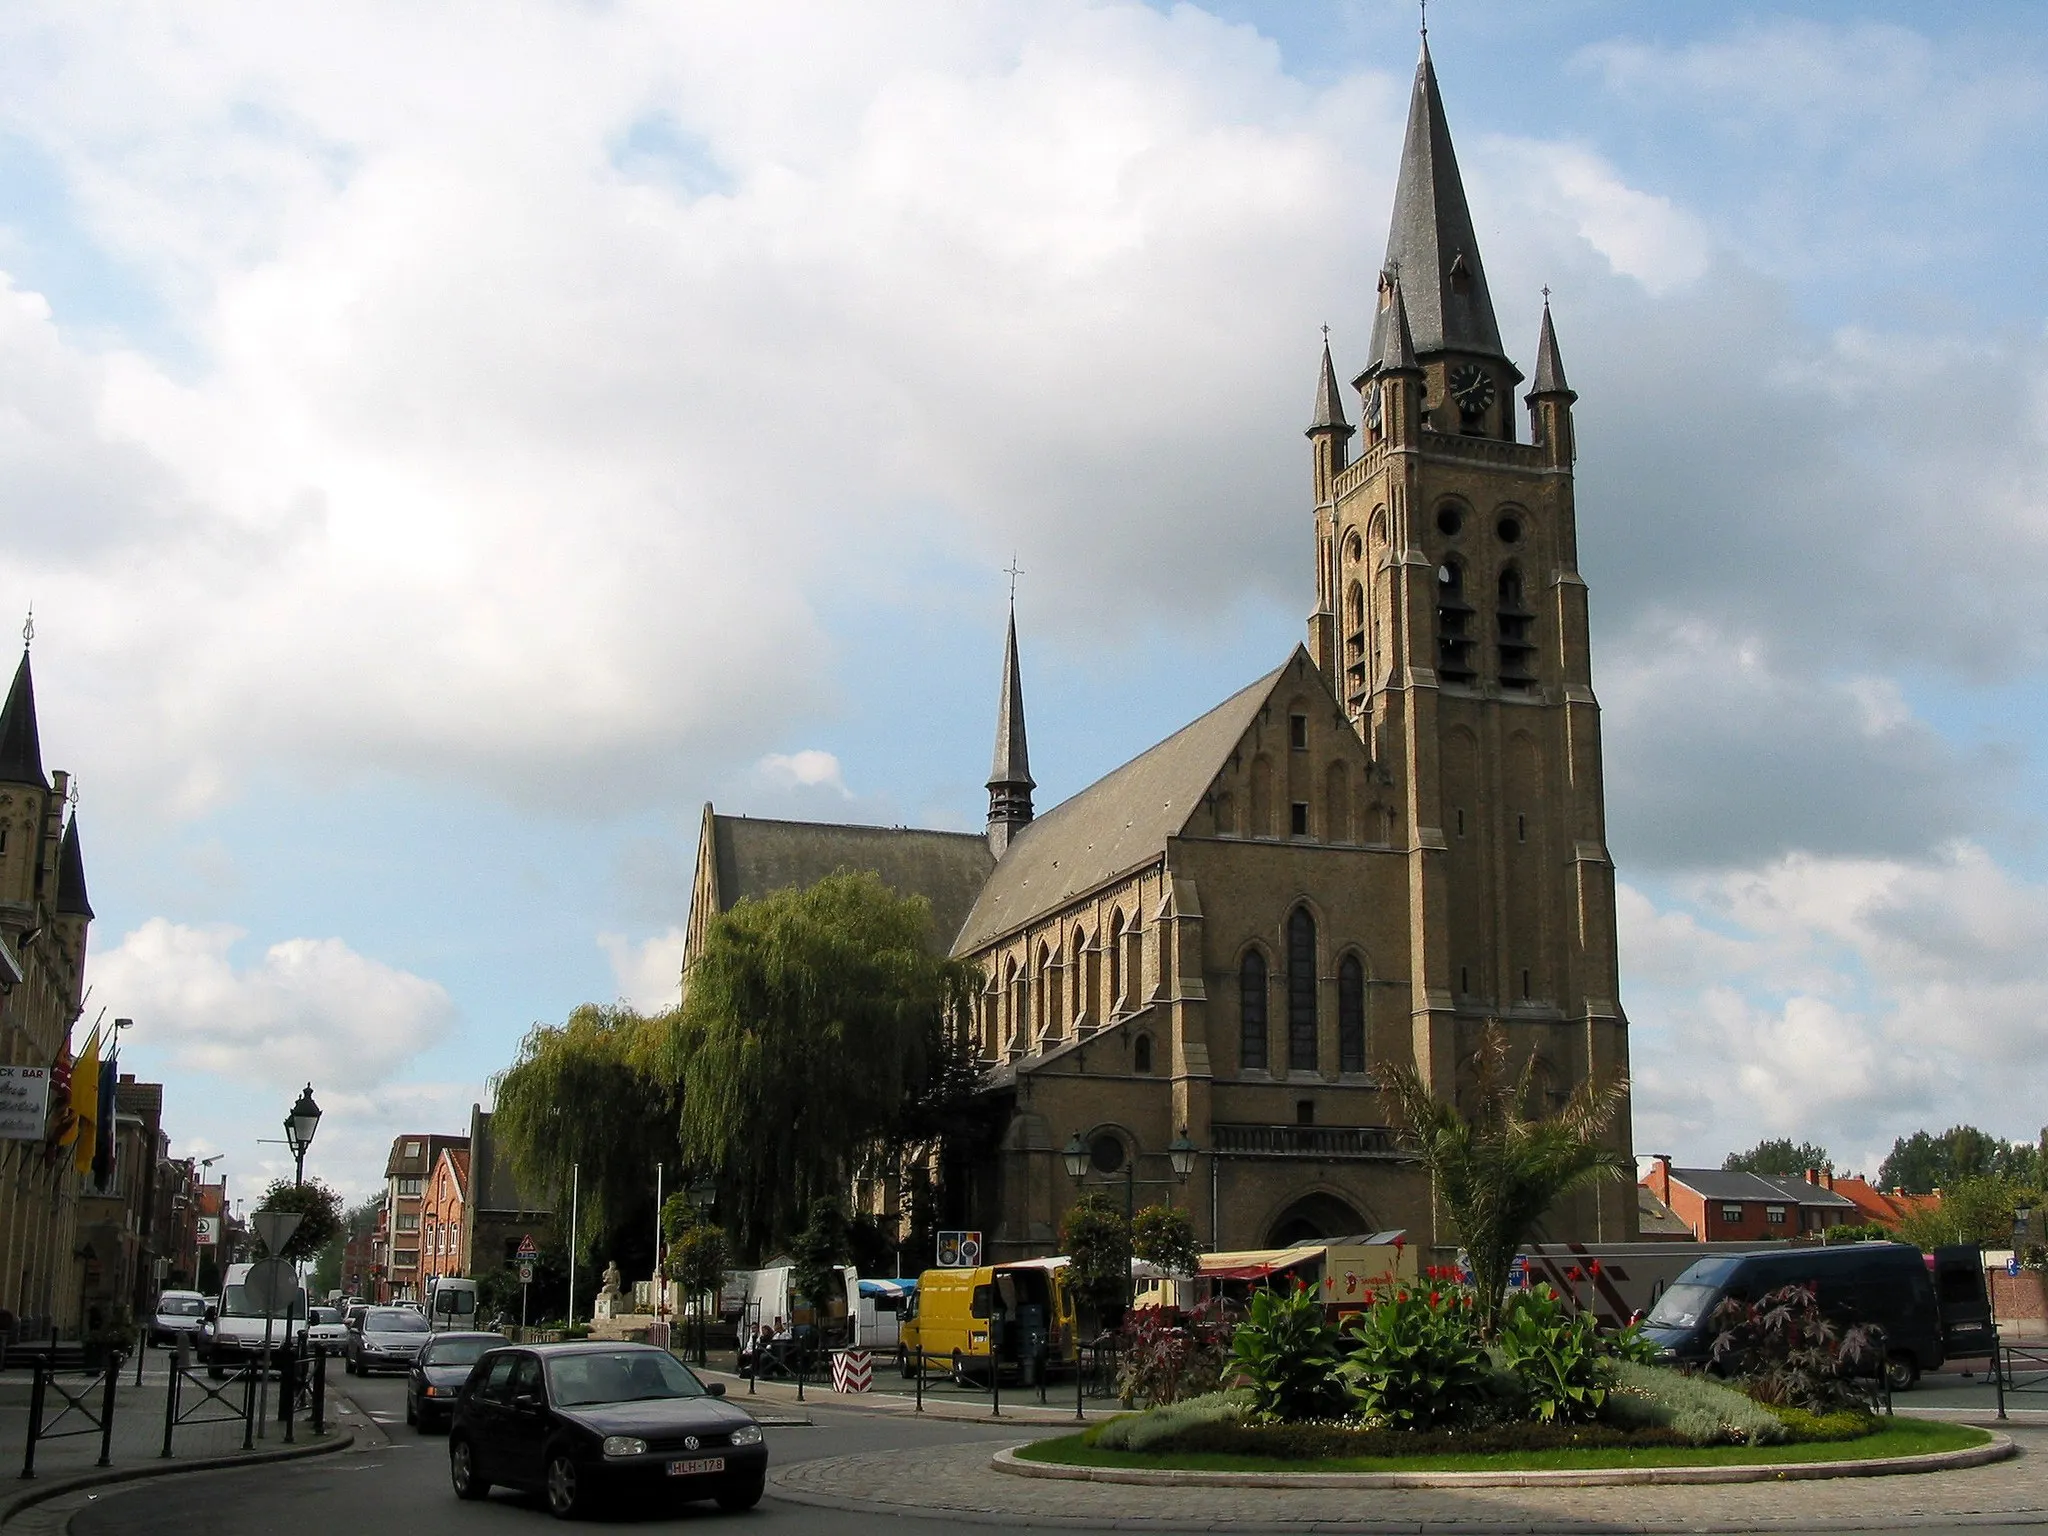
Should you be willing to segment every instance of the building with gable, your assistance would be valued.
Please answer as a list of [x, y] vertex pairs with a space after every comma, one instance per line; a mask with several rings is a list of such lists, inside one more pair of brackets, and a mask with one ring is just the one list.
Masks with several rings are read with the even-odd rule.
[[[1035, 815], [1014, 613], [1006, 639], [986, 835], [745, 820], [705, 808], [684, 958], [684, 988], [711, 918], [740, 899], [854, 867], [930, 900], [941, 941], [985, 978], [975, 1019], [992, 1151], [954, 1181], [946, 1222], [980, 1229], [998, 1259], [1055, 1252], [1061, 1217], [1085, 1184], [1187, 1207], [1207, 1247], [1241, 1249], [1396, 1228], [1435, 1241], [1428, 1181], [1402, 1150], [1380, 1072], [1398, 1062], [1454, 1094], [1485, 1024], [1500, 1022], [1553, 1107], [1589, 1078], [1627, 1071], [1627, 1022], [1619, 1002], [1612, 869], [1606, 846], [1599, 727], [1575, 527], [1573, 404], [1547, 302], [1542, 307], [1524, 437], [1513, 396], [1524, 375], [1504, 351], [1426, 42], [1416, 73], [1368, 360], [1354, 380], [1355, 428], [1326, 343], [1310, 423], [1312, 609], [1306, 643], [1211, 711], [1042, 816]], [[1548, 1217], [1545, 1238], [1614, 1242], [1637, 1237], [1638, 1195], [1622, 1180], [1581, 1194]], [[1191, 1175], [1175, 1174], [1174, 1145], [1193, 1146]], [[1618, 1152], [1631, 1150], [1626, 1114], [1611, 1134]]]

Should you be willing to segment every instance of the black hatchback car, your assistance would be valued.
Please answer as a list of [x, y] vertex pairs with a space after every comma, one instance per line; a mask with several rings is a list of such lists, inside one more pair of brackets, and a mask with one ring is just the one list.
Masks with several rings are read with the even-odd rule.
[[451, 1481], [459, 1499], [481, 1499], [498, 1483], [540, 1493], [555, 1516], [571, 1519], [608, 1494], [634, 1492], [682, 1501], [714, 1499], [728, 1511], [750, 1508], [762, 1498], [768, 1456], [762, 1430], [746, 1412], [723, 1400], [722, 1385], [707, 1386], [665, 1350], [645, 1345], [585, 1342], [495, 1349], [478, 1360], [456, 1401], [449, 1439]]
[[425, 1432], [450, 1422], [455, 1401], [478, 1360], [487, 1352], [510, 1342], [502, 1335], [490, 1332], [444, 1332], [432, 1335], [416, 1355], [408, 1373], [405, 1421]]

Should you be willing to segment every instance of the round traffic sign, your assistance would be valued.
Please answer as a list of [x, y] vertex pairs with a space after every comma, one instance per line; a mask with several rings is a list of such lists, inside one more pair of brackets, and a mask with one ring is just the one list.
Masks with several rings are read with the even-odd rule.
[[251, 1265], [242, 1284], [247, 1305], [257, 1314], [283, 1318], [292, 1311], [298, 1289], [298, 1279], [294, 1266], [285, 1260], [269, 1259]]
[[980, 1254], [980, 1244], [977, 1238], [972, 1236], [963, 1236], [959, 1245], [959, 1260], [962, 1267], [974, 1267], [978, 1265]]

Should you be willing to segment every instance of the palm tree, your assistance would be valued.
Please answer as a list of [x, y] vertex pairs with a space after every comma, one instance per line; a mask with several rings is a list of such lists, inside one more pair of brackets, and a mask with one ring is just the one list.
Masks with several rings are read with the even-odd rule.
[[1626, 1076], [1588, 1079], [1555, 1114], [1529, 1113], [1535, 1085], [1533, 1055], [1519, 1075], [1510, 1074], [1508, 1036], [1496, 1022], [1486, 1025], [1472, 1059], [1474, 1074], [1471, 1113], [1462, 1112], [1454, 1099], [1434, 1091], [1411, 1066], [1387, 1069], [1383, 1080], [1409, 1123], [1411, 1144], [1432, 1177], [1437, 1197], [1453, 1222], [1473, 1270], [1482, 1327], [1489, 1338], [1495, 1331], [1515, 1253], [1543, 1215], [1562, 1197], [1597, 1179], [1632, 1176], [1632, 1160], [1600, 1139], [1629, 1097]]

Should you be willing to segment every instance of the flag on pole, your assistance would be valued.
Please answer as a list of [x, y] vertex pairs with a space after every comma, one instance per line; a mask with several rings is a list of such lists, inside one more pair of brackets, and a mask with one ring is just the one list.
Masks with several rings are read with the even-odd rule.
[[91, 1171], [98, 1142], [97, 1118], [100, 1111], [100, 1032], [95, 1026], [73, 1070], [71, 1092], [69, 1097], [73, 1118], [69, 1144], [73, 1146], [73, 1169], [82, 1175]]
[[116, 1100], [118, 1081], [118, 1048], [100, 1066], [98, 1073], [98, 1098], [94, 1142], [90, 1166], [95, 1185], [103, 1191], [112, 1190], [116, 1158]]
[[51, 1068], [50, 1110], [52, 1118], [48, 1127], [46, 1158], [54, 1157], [55, 1150], [69, 1145], [76, 1129], [69, 1099], [74, 1063], [67, 1035]]

